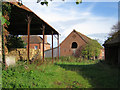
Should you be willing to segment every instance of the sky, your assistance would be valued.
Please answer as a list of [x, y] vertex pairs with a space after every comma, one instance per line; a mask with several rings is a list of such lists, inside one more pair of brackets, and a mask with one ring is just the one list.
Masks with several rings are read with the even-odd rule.
[[[104, 0], [100, 2], [98, 1], [100, 0], [89, 0], [91, 2], [87, 2], [89, 1], [87, 0], [82, 0], [82, 3], [77, 5], [75, 2], [67, 0], [65, 1], [53, 1], [49, 1], [48, 6], [44, 5], [39, 4], [41, 3], [36, 3], [37, 0], [32, 0], [31, 2], [28, 0], [23, 0], [23, 4], [25, 5], [33, 11], [41, 18], [48, 23], [60, 33], [60, 44], [73, 30], [74, 29], [79, 32], [85, 34], [83, 35], [87, 35], [97, 33], [110, 33], [112, 26], [116, 24], [118, 20], [118, 4], [117, 0], [115, 1], [117, 2], [113, 2], [113, 0], [110, 1], [112, 2], [108, 2], [108, 0]], [[57, 41], [54, 36], [54, 47], [58, 46], [57, 45]], [[51, 36], [48, 36], [48, 41], [51, 45]]]

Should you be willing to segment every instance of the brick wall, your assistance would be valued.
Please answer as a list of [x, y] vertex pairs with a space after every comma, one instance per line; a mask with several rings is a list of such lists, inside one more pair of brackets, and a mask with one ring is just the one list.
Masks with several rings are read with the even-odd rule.
[[[41, 43], [39, 44], [30, 44], [30, 48], [33, 49], [35, 49], [35, 46], [37, 46], [37, 49], [41, 49], [42, 52], [43, 50], [43, 44]], [[46, 50], [50, 49], [50, 45], [48, 44], [44, 44], [44, 50]], [[27, 49], [27, 46], [26, 47]]]
[[[35, 49], [35, 47], [36, 45], [38, 50], [39, 49], [41, 53], [41, 57], [42, 56], [43, 50], [43, 44], [41, 43], [39, 44], [30, 44], [30, 49]], [[44, 44], [44, 51], [50, 49], [50, 45], [48, 44]], [[27, 46], [26, 47], [27, 49]]]
[[[60, 45], [60, 56], [70, 56], [74, 54], [74, 52], [76, 52], [79, 48], [80, 50], [80, 47], [85, 45], [86, 44], [84, 40], [80, 38], [80, 37], [76, 32], [72, 32], [72, 33], [68, 35], [68, 36]], [[77, 43], [77, 48], [75, 49], [70, 48], [72, 47], [72, 43], [75, 42]]]
[[[30, 44], [30, 48], [32, 48], [32, 49], [40, 49], [40, 44]], [[36, 47], [37, 46], [37, 47]], [[36, 47], [36, 48], [35, 47]]]
[[102, 49], [100, 50], [100, 54], [98, 58], [98, 59], [102, 59], [100, 60], [105, 59], [104, 56], [105, 52], [104, 54], [104, 49]]

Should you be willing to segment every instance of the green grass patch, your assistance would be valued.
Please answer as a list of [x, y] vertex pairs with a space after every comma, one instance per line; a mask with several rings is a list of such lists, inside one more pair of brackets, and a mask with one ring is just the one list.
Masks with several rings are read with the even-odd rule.
[[22, 62], [18, 62], [16, 66], [14, 67], [9, 67], [5, 72], [3, 69], [2, 74], [2, 87], [5, 88], [117, 88], [118, 86], [118, 68], [114, 67], [115, 66], [110, 66], [98, 60], [94, 61], [93, 60], [77, 62], [72, 62], [64, 61], [64, 63], [61, 59], [59, 62], [54, 62], [54, 64], [53, 65], [50, 61], [49, 64], [47, 61], [41, 65], [37, 66], [37, 64], [31, 64], [27, 65], [26, 63]]

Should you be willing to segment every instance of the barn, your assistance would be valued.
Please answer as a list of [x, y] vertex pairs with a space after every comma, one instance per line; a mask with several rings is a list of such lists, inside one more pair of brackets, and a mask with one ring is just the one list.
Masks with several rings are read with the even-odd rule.
[[[75, 56], [79, 57], [80, 56], [80, 52], [83, 47], [91, 40], [92, 40], [92, 39], [79, 32], [75, 30], [74, 30], [61, 42], [59, 50], [59, 56]], [[45, 57], [51, 57], [52, 55], [52, 49], [49, 49], [45, 51]], [[104, 50], [105, 49], [101, 48], [99, 57], [97, 58], [100, 59], [104, 59]], [[58, 55], [58, 50], [57, 52], [58, 48], [59, 47], [55, 47], [54, 49], [53, 47], [53, 57], [57, 57]]]
[[105, 61], [111, 64], [120, 64], [120, 31], [117, 36], [116, 36], [110, 40], [104, 43], [103, 45], [105, 48]]
[[76, 31], [77, 30], [73, 30], [65, 39], [66, 40], [62, 40], [64, 41], [60, 44], [60, 56], [69, 56], [77, 54], [77, 50], [78, 52], [80, 48], [85, 45], [90, 41], [90, 38], [86, 36], [81, 33]]
[[[75, 30], [73, 30], [62, 42], [60, 45], [59, 52], [59, 56], [71, 56], [76, 54], [76, 53], [79, 49], [90, 41], [90, 37], [89, 39], [88, 37], [84, 35], [79, 32], [78, 32]], [[48, 49], [50, 50], [46, 50], [45, 53], [45, 57], [51, 57], [52, 56], [51, 52], [52, 54], [52, 49]], [[56, 48], [53, 48], [53, 57], [57, 57], [58, 56], [58, 52], [57, 51], [58, 47], [54, 47]]]

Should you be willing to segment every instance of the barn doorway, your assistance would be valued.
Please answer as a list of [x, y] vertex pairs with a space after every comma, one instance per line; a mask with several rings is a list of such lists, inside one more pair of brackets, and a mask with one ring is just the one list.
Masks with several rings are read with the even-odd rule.
[[73, 42], [71, 48], [75, 49], [76, 48], [78, 47], [77, 43], [75, 42]]

